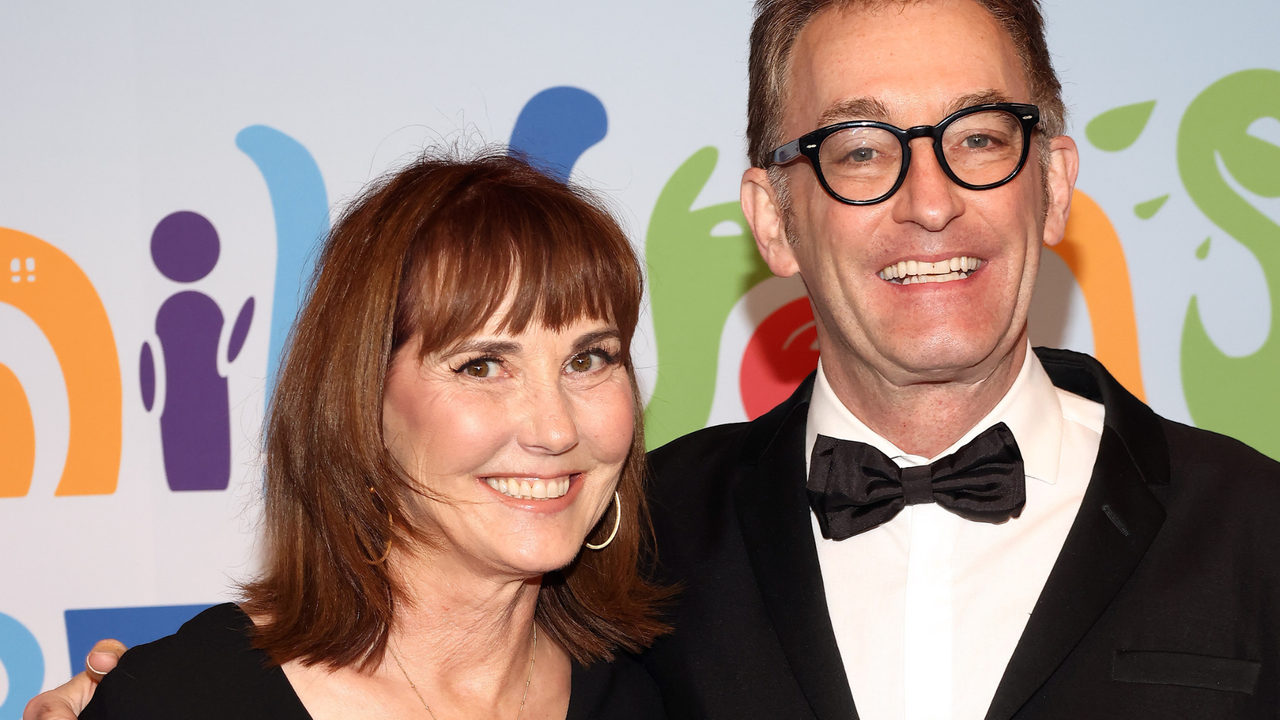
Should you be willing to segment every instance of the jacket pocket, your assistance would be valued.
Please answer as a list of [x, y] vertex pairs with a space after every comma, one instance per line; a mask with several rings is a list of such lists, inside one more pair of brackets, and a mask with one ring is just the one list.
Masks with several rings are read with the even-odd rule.
[[1115, 651], [1111, 679], [1122, 682], [1173, 685], [1252, 694], [1261, 670], [1261, 663], [1257, 661], [1217, 657], [1175, 652], [1129, 651]]

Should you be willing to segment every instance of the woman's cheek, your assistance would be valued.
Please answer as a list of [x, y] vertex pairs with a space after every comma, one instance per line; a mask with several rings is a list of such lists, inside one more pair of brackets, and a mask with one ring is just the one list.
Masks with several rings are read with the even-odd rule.
[[[400, 424], [403, 432], [411, 436], [400, 440], [398, 446], [411, 446], [420, 481], [433, 485], [442, 482], [442, 478], [472, 474], [484, 466], [505, 443], [509, 424], [504, 404], [487, 397], [479, 397], [466, 393], [443, 393], [415, 407], [414, 412]], [[446, 487], [436, 487], [437, 491], [446, 492]]]
[[599, 391], [586, 399], [588, 406], [582, 416], [588, 419], [592, 427], [578, 428], [580, 432], [593, 438], [598, 461], [606, 463], [622, 463], [630, 450], [634, 429], [634, 402], [629, 381], [625, 373], [619, 370], [613, 378], [597, 387]]

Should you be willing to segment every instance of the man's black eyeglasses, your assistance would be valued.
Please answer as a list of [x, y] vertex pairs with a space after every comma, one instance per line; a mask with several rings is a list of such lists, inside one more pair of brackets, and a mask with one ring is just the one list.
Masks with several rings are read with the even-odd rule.
[[905, 178], [911, 161], [910, 140], [922, 137], [932, 138], [934, 153], [942, 169], [954, 183], [971, 190], [991, 189], [1009, 182], [1020, 172], [1028, 155], [1032, 133], [1039, 120], [1039, 110], [1034, 104], [992, 103], [968, 107], [951, 114], [935, 126], [917, 126], [905, 130], [886, 123], [871, 121], [843, 122], [821, 128], [777, 148], [772, 152], [770, 165], [785, 165], [803, 156], [809, 159], [821, 185], [835, 200], [852, 205], [869, 205], [884, 201], [900, 188]]

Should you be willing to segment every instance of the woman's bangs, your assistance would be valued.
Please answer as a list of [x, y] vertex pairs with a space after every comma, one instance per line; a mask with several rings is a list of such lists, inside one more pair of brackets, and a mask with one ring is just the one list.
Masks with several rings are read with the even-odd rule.
[[627, 346], [637, 321], [640, 297], [639, 269], [623, 235], [605, 213], [582, 199], [532, 192], [527, 188], [497, 188], [494, 192], [476, 193], [442, 212], [434, 229], [421, 238], [420, 272], [409, 274], [416, 279], [402, 296], [411, 303], [417, 321], [411, 323], [422, 342], [421, 353], [437, 352], [483, 330], [491, 318], [502, 313], [497, 332], [519, 334], [535, 323], [556, 331], [584, 318], [615, 323]]

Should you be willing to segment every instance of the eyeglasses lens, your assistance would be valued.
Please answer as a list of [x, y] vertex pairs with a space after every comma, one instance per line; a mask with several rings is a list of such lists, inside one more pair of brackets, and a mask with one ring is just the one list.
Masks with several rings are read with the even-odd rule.
[[[847, 200], [868, 201], [882, 197], [892, 189], [901, 171], [903, 152], [899, 139], [888, 130], [872, 127], [852, 127], [828, 136], [820, 147], [819, 156], [823, 177], [834, 192]], [[948, 166], [958, 179], [969, 186], [983, 186], [1004, 181], [1014, 173], [1022, 155], [1024, 143], [1022, 124], [1016, 116], [1006, 111], [992, 110], [962, 116], [948, 125], [941, 140], [942, 151]]]
[[942, 138], [942, 149], [948, 165], [956, 176], [969, 185], [981, 186], [999, 182], [1010, 176], [1016, 168], [1021, 157], [1024, 143], [1022, 126], [1017, 117], [1005, 111], [985, 111], [961, 117], [948, 126]]
[[873, 127], [851, 127], [828, 136], [819, 148], [820, 167], [824, 178], [834, 193], [851, 201], [866, 201], [880, 197], [891, 190], [897, 180], [902, 162], [902, 147], [897, 137], [885, 129]]

